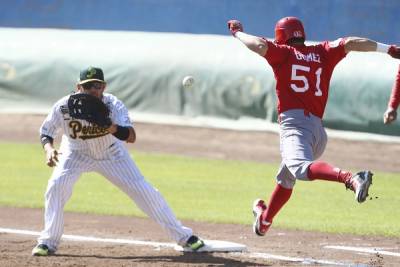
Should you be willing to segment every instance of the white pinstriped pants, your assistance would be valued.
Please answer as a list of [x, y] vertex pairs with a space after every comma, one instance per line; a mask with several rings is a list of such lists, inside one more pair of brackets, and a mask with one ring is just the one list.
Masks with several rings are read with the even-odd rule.
[[45, 244], [53, 251], [57, 250], [64, 228], [64, 223], [63, 210], [66, 203], [72, 195], [73, 186], [83, 172], [88, 172], [95, 171], [106, 177], [109, 181], [118, 187], [123, 191], [136, 203], [139, 208], [162, 227], [167, 232], [169, 236], [179, 244], [184, 244], [188, 238], [193, 234], [190, 228], [184, 227], [174, 214], [158, 190], [157, 190], [145, 180], [123, 144], [117, 142], [105, 151], [104, 155], [96, 155], [97, 160], [91, 156], [75, 151], [64, 151], [60, 158], [60, 162], [55, 168], [48, 184], [45, 196], [45, 226], [38, 240], [38, 244]]

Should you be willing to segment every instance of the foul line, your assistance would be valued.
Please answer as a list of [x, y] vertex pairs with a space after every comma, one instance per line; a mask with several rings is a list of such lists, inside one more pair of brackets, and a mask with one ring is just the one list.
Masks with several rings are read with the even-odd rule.
[[332, 265], [341, 266], [351, 266], [352, 264], [340, 262], [325, 260], [321, 260], [309, 258], [301, 258], [284, 256], [265, 253], [252, 252], [247, 255], [249, 258], [266, 259], [273, 259], [283, 261], [297, 262], [303, 264], [307, 265], [314, 264]]
[[[99, 238], [87, 236], [73, 235], [69, 235], [63, 234], [61, 238], [72, 241], [79, 241], [96, 242], [111, 243], [128, 244], [144, 246], [165, 247], [173, 248], [177, 245], [176, 244], [170, 243], [152, 242], [148, 241], [144, 241], [124, 239]], [[22, 230], [5, 228], [0, 228], [0, 233], [20, 234], [25, 235], [39, 236], [40, 232], [26, 230]]]
[[[231, 252], [230, 254], [234, 256], [243, 257], [262, 259], [271, 259], [284, 261], [297, 262], [303, 264], [321, 264], [341, 266], [349, 266], [349, 263], [338, 262], [334, 261], [313, 259], [311, 258], [306, 258], [290, 257], [284, 256], [265, 253], [253, 252], [245, 252], [241, 253], [237, 252]], [[73, 235], [67, 235], [63, 234], [62, 238], [67, 240], [74, 241], [100, 242], [107, 243], [130, 244], [134, 245], [145, 246], [162, 247], [171, 248], [175, 248], [177, 245], [173, 243], [155, 242], [134, 240], [128, 239], [122, 239], [100, 238], [87, 236]], [[13, 229], [7, 228], [0, 228], [0, 233], [16, 234], [36, 236], [40, 236], [40, 232], [34, 231]]]
[[360, 247], [342, 246], [324, 246], [324, 248], [331, 249], [342, 250], [360, 252], [374, 254], [386, 255], [391, 256], [400, 257], [400, 253], [393, 252], [381, 250], [377, 248], [364, 248]]

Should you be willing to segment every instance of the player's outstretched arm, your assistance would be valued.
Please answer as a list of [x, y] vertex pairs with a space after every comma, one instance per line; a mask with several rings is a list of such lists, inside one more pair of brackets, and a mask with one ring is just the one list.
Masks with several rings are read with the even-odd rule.
[[400, 65], [396, 76], [395, 82], [394, 82], [390, 98], [388, 102], [388, 107], [383, 116], [384, 125], [385, 124], [389, 124], [397, 119], [397, 109], [400, 103]]
[[229, 20], [228, 23], [228, 28], [233, 36], [239, 40], [251, 50], [261, 56], [265, 56], [266, 52], [267, 52], [268, 46], [266, 40], [260, 37], [248, 34], [243, 32], [243, 27], [240, 21], [236, 20]]
[[376, 41], [365, 38], [357, 37], [347, 37], [345, 43], [345, 52], [347, 53], [352, 51], [365, 52], [379, 52], [386, 53], [393, 57], [394, 58], [400, 59], [400, 48], [395, 45], [389, 45], [377, 42]]
[[130, 143], [134, 143], [136, 140], [136, 134], [134, 128], [130, 127], [129, 128], [129, 136], [126, 142]]
[[136, 140], [136, 135], [135, 131], [133, 127], [126, 127], [120, 126], [116, 124], [112, 124], [108, 129], [107, 127], [107, 131], [112, 134], [119, 139], [127, 142], [128, 143], [134, 143]]
[[389, 124], [396, 120], [397, 118], [397, 110], [392, 108], [393, 107], [388, 107], [383, 116], [384, 125], [385, 124]]

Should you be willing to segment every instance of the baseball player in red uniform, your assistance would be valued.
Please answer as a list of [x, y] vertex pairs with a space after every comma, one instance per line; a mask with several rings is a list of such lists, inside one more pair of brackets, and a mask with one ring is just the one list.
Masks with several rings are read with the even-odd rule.
[[322, 120], [327, 102], [330, 80], [335, 66], [351, 51], [367, 52], [372, 51], [387, 53], [396, 58], [400, 58], [400, 48], [357, 37], [340, 38], [332, 42], [327, 41], [313, 45], [305, 45], [305, 33], [302, 22], [297, 17], [285, 17], [278, 21], [275, 27], [275, 42], [270, 41], [265, 38], [254, 36], [243, 32], [243, 27], [240, 21], [232, 20], [228, 21], [228, 27], [232, 35], [254, 52], [265, 58], [273, 70], [276, 81], [277, 107], [279, 116], [280, 132], [280, 146], [282, 161], [276, 177], [277, 184], [270, 198], [268, 206], [262, 199], [255, 200], [253, 206], [254, 221], [253, 230], [259, 236], [265, 235], [273, 221], [274, 217], [289, 199], [297, 179], [301, 180], [310, 181], [317, 179], [343, 183], [348, 188], [355, 192], [355, 198], [360, 204], [366, 200], [369, 188], [372, 183], [372, 173], [366, 170], [353, 174], [322, 161], [315, 161], [323, 154], [327, 141], [327, 136], [322, 124]]
[[383, 119], [385, 124], [389, 124], [395, 120], [397, 119], [397, 109], [399, 105], [400, 101], [400, 65], [396, 76], [395, 82], [392, 89], [391, 95], [386, 112], [384, 114]]

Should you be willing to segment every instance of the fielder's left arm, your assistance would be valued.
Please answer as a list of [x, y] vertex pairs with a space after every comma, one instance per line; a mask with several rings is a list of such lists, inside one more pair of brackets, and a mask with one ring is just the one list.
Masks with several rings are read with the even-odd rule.
[[113, 116], [112, 120], [113, 122], [111, 126], [107, 129], [109, 133], [115, 136], [115, 137], [128, 143], [134, 143], [136, 140], [136, 133], [134, 129], [133, 124], [129, 116], [128, 110], [121, 100], [117, 100], [113, 105], [113, 109], [112, 116]]
[[121, 126], [117, 124], [113, 124], [106, 130], [111, 134], [115, 136], [115, 137], [128, 143], [134, 143], [136, 140], [136, 135], [135, 131], [133, 127], [129, 127]]

